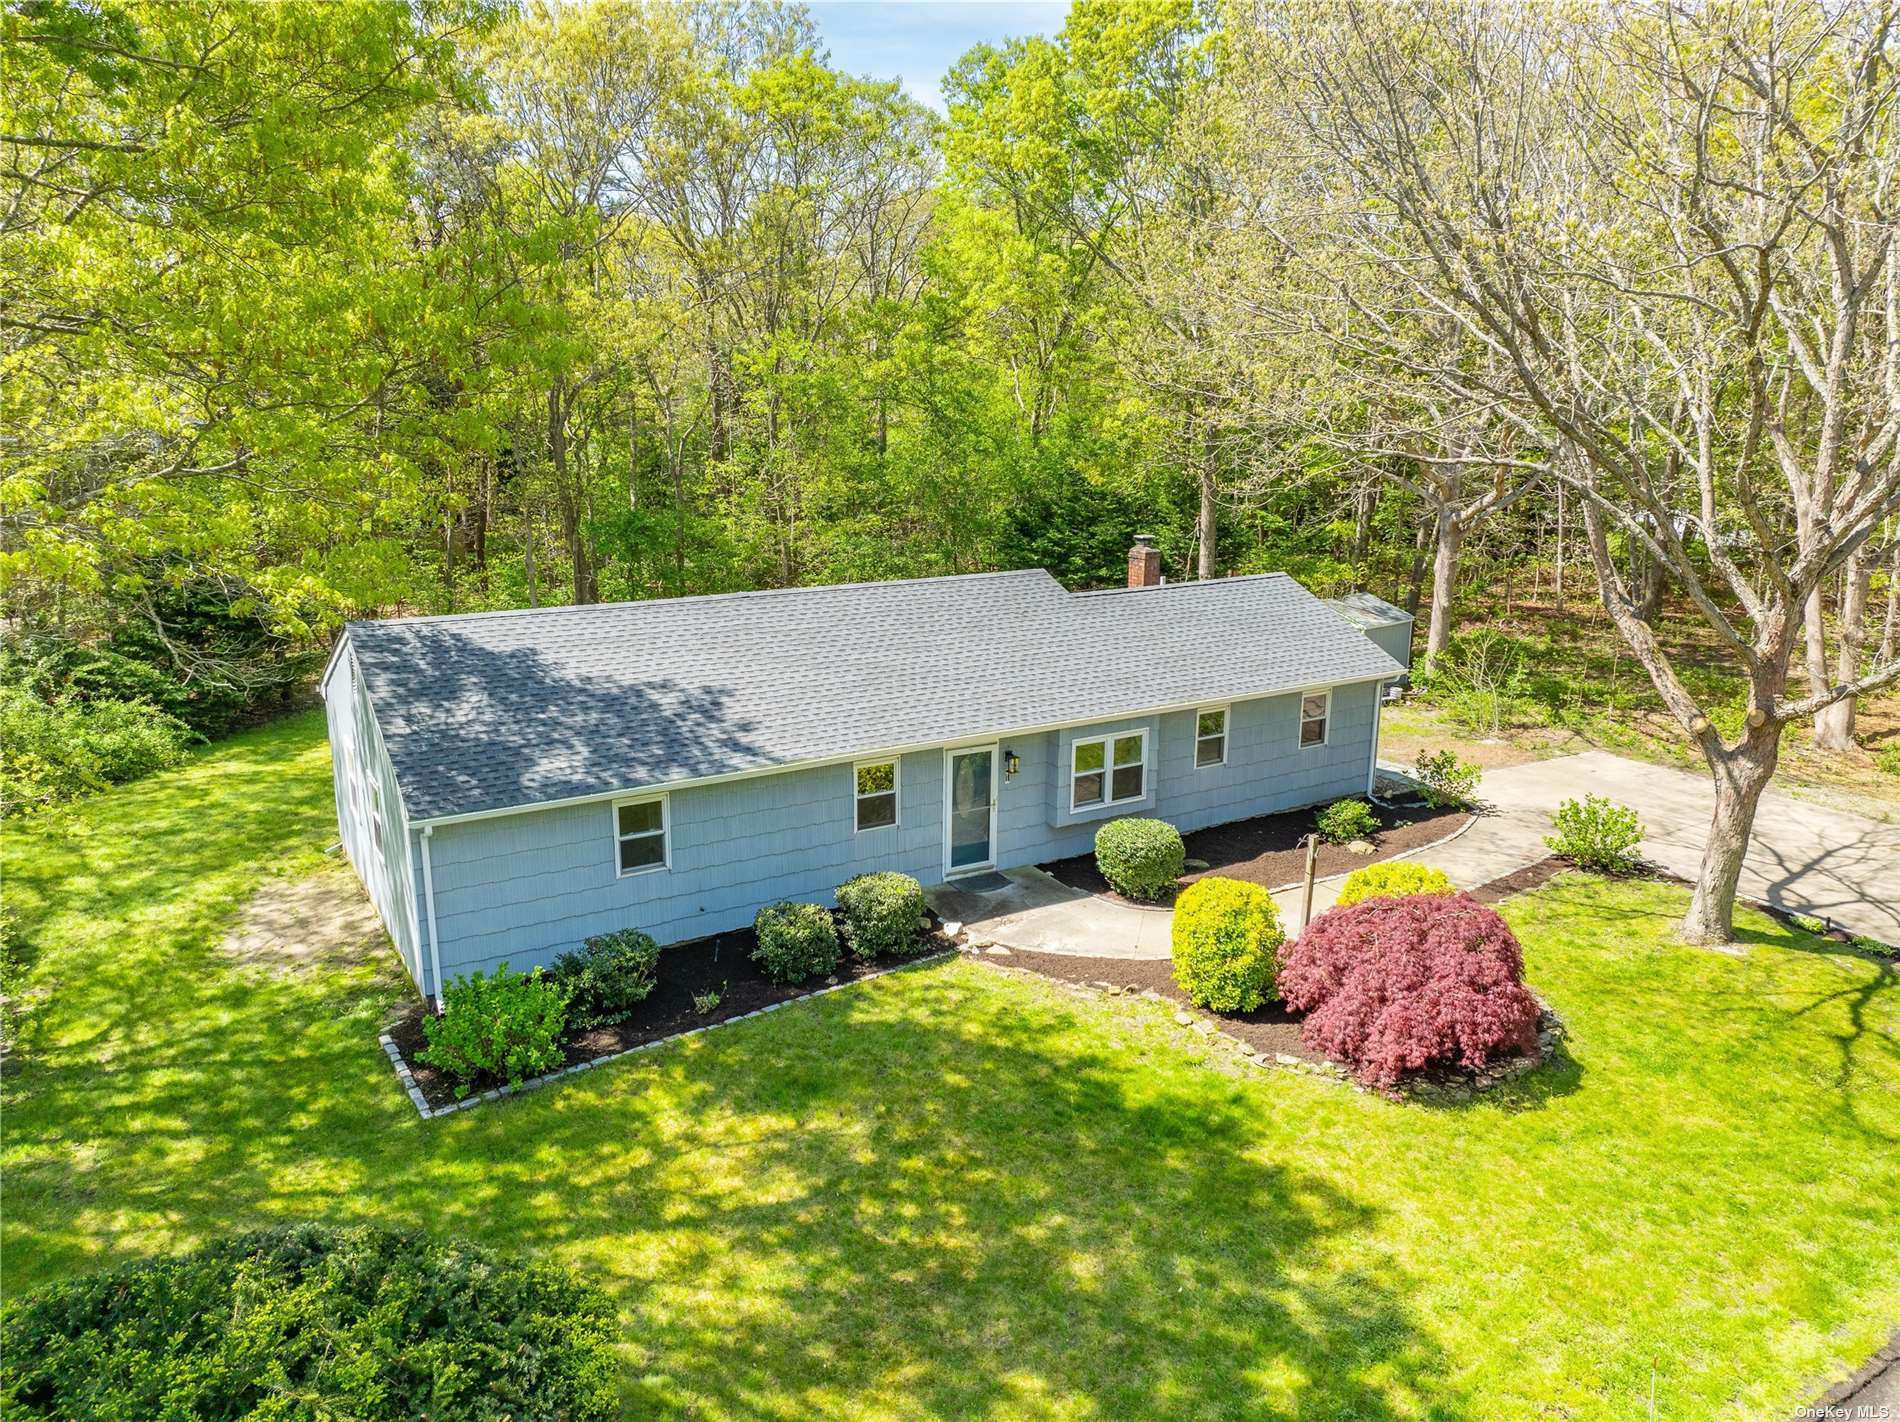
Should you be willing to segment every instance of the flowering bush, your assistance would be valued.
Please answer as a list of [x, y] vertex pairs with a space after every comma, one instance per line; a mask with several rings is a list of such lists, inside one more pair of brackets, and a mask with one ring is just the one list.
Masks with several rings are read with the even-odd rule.
[[1177, 881], [1185, 865], [1185, 847], [1179, 831], [1170, 823], [1150, 818], [1131, 817], [1107, 822], [1097, 832], [1093, 843], [1098, 870], [1119, 895], [1136, 900], [1160, 899]]
[[1389, 861], [1352, 871], [1344, 880], [1334, 906], [1344, 907], [1372, 898], [1399, 897], [1425, 894], [1450, 895], [1456, 892], [1455, 886], [1441, 870], [1409, 861]]
[[1194, 1003], [1218, 1012], [1251, 1012], [1276, 994], [1277, 951], [1285, 939], [1272, 897], [1264, 888], [1250, 883], [1210, 876], [1187, 887], [1177, 900], [1172, 927], [1172, 956], [1175, 981]]
[[1500, 915], [1464, 894], [1379, 898], [1331, 910], [1316, 919], [1286, 953], [1278, 982], [1286, 1006], [1308, 1014], [1301, 1028], [1304, 1044], [1348, 1065], [1363, 1083], [1391, 1090], [1407, 1073], [1441, 1061], [1477, 1068], [1502, 1053], [1535, 1050], [1539, 1007], [1522, 982], [1522, 948]]

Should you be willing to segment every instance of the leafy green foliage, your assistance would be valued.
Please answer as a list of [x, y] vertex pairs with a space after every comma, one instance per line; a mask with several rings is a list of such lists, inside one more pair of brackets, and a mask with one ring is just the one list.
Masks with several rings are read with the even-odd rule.
[[621, 1022], [651, 993], [656, 983], [660, 949], [652, 938], [640, 930], [624, 929], [586, 939], [580, 948], [556, 956], [548, 976], [568, 994], [569, 1019], [573, 1026], [584, 1028]]
[[1379, 830], [1379, 823], [1370, 805], [1361, 798], [1347, 798], [1334, 802], [1318, 814], [1316, 821], [1317, 832], [1324, 842], [1338, 845], [1369, 838]]
[[1216, 1012], [1251, 1012], [1277, 995], [1278, 954], [1285, 937], [1271, 893], [1256, 884], [1210, 876], [1189, 885], [1175, 903], [1172, 932], [1173, 978], [1193, 1002]]
[[1552, 852], [1572, 859], [1582, 867], [1610, 873], [1628, 873], [1641, 862], [1634, 851], [1645, 835], [1635, 810], [1591, 793], [1580, 799], [1565, 799], [1554, 814], [1555, 833], [1544, 838]]
[[1450, 895], [1456, 892], [1455, 886], [1442, 870], [1410, 861], [1394, 860], [1357, 869], [1348, 874], [1335, 900], [1335, 906], [1347, 906], [1372, 898], [1420, 895]]
[[922, 886], [914, 877], [896, 872], [879, 872], [856, 876], [839, 888], [836, 897], [843, 923], [843, 939], [856, 958], [867, 959], [885, 956], [910, 956], [917, 951], [926, 908]]
[[819, 904], [780, 902], [766, 906], [756, 914], [754, 925], [757, 944], [751, 956], [768, 976], [777, 982], [796, 983], [831, 972], [836, 967], [840, 951], [837, 931], [830, 911]]
[[491, 976], [480, 972], [451, 981], [444, 992], [442, 1015], [425, 1017], [423, 1025], [427, 1044], [418, 1059], [446, 1073], [454, 1081], [457, 1098], [466, 1096], [474, 1082], [493, 1078], [517, 1086], [525, 1079], [550, 1070], [562, 1060], [560, 1040], [567, 1026], [568, 990], [536, 968], [527, 974], [513, 973], [504, 961]]
[[147, 703], [107, 699], [46, 702], [21, 687], [0, 685], [0, 815], [12, 815], [134, 779], [181, 762], [200, 738], [180, 722]]
[[1429, 805], [1435, 808], [1468, 808], [1472, 803], [1483, 772], [1479, 766], [1462, 761], [1454, 751], [1448, 749], [1436, 752], [1419, 751], [1412, 773]]
[[1390, 859], [1380, 865], [1368, 865], [1347, 875], [1334, 902], [1337, 906], [1358, 903], [1362, 899], [1399, 899], [1409, 894], [1457, 894], [1457, 888], [1443, 870], [1404, 859]]
[[1150, 901], [1163, 897], [1177, 882], [1184, 868], [1185, 848], [1180, 832], [1171, 824], [1151, 818], [1131, 817], [1109, 821], [1097, 830], [1093, 844], [1097, 867], [1114, 890], [1127, 898]]
[[348, 1417], [366, 1422], [442, 1415], [482, 1422], [603, 1422], [617, 1414], [614, 1307], [604, 1294], [563, 1267], [504, 1258], [479, 1247], [378, 1228], [300, 1224], [232, 1236], [183, 1255], [146, 1260], [48, 1287], [8, 1302], [0, 1332], [0, 1408], [11, 1417], [85, 1417], [98, 1419]]

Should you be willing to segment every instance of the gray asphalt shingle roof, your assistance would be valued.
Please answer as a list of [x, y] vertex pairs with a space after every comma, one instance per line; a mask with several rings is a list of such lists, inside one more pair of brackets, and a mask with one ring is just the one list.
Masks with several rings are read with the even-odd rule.
[[1355, 626], [1281, 573], [1078, 595], [1037, 570], [501, 613], [351, 623], [347, 634], [412, 820], [431, 820], [754, 770], [1389, 675], [1404, 671]]

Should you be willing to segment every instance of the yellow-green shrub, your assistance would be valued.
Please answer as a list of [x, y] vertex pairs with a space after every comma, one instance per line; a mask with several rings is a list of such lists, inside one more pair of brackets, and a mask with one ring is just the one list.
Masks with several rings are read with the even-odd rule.
[[1192, 884], [1180, 894], [1175, 905], [1172, 932], [1172, 956], [1175, 981], [1195, 1004], [1220, 1012], [1250, 1012], [1277, 995], [1278, 951], [1285, 938], [1271, 894], [1259, 885], [1210, 876]]
[[1441, 870], [1409, 861], [1392, 861], [1367, 866], [1352, 872], [1348, 875], [1335, 902], [1337, 906], [1347, 906], [1367, 899], [1421, 895], [1451, 895], [1457, 889]]

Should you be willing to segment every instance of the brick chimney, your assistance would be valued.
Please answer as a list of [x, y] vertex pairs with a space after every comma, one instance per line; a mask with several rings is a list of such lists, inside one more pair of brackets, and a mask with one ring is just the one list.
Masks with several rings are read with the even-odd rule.
[[1133, 545], [1128, 552], [1128, 586], [1132, 588], [1158, 586], [1162, 581], [1160, 554], [1154, 543], [1154, 536], [1150, 534], [1135, 534]]

